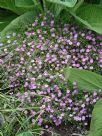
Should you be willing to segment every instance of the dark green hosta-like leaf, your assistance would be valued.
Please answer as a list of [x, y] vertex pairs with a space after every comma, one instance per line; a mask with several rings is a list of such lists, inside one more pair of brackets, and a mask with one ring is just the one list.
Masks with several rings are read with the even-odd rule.
[[0, 10], [0, 31], [2, 31], [11, 21], [17, 17], [17, 15], [11, 12], [6, 11], [4, 10]]
[[97, 74], [93, 72], [91, 72], [87, 70], [82, 70], [75, 68], [65, 68], [64, 72], [66, 79], [72, 82], [75, 81], [77, 82], [79, 88], [82, 89], [89, 91], [93, 91], [97, 89], [102, 89], [102, 76]]
[[0, 0], [0, 7], [11, 11], [20, 15], [21, 14], [27, 11], [27, 10], [23, 8], [19, 8], [15, 6], [15, 0]]
[[[0, 7], [6, 9], [7, 9], [15, 13], [20, 15], [28, 11], [29, 10], [35, 9], [34, 8], [34, 2], [31, 0], [0, 0]], [[18, 3], [18, 7], [17, 5]], [[21, 3], [21, 7], [20, 5]]]
[[91, 124], [90, 131], [88, 136], [102, 136], [102, 99], [100, 99], [96, 104], [93, 111], [92, 116]]
[[18, 7], [34, 7], [34, 2], [31, 0], [15, 0], [15, 5]]
[[80, 7], [79, 7], [75, 14], [73, 13], [72, 13], [75, 18], [77, 19], [89, 28], [97, 32], [98, 33], [102, 34], [102, 6], [101, 5], [97, 5], [93, 4], [95, 5], [88, 4]]
[[27, 26], [25, 25], [29, 25], [28, 24], [33, 22], [36, 16], [36, 14], [37, 16], [39, 12], [36, 8], [36, 10], [27, 12], [28, 13], [25, 13], [22, 15], [13, 20], [7, 27], [5, 27], [1, 33], [2, 38], [4, 35], [5, 37], [5, 34], [9, 33], [7, 32], [18, 31], [25, 28]]
[[35, 10], [35, 5], [37, 9], [38, 8], [41, 9], [41, 6], [39, 1], [37, 0], [15, 0], [15, 3], [16, 7], [28, 10], [32, 11], [30, 10]]
[[15, 1], [13, 0], [0, 0], [0, 7], [6, 9], [8, 9], [14, 12], [18, 13], [15, 6]]
[[46, 0], [53, 3], [58, 4], [62, 6], [69, 7], [74, 7], [77, 2], [77, 0]]

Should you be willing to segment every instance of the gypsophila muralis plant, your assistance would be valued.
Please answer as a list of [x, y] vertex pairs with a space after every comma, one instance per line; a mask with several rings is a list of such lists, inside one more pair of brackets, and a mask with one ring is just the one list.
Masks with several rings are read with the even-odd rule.
[[[82, 93], [77, 87], [77, 83], [73, 81], [73, 84], [67, 83], [63, 74], [63, 69], [68, 65], [71, 67], [90, 70], [101, 74], [102, 64], [102, 47], [101, 36], [89, 30], [80, 30], [80, 28], [71, 22], [67, 23], [63, 23], [63, 21], [58, 24], [54, 21], [54, 15], [50, 12], [46, 15], [48, 16], [40, 14], [31, 25], [30, 24], [24, 34], [23, 38], [17, 38], [15, 42], [19, 42], [19, 46], [15, 48], [11, 55], [9, 56], [10, 48], [6, 48], [1, 50], [2, 53], [8, 55], [6, 57], [0, 58], [0, 62], [5, 73], [3, 77], [4, 82], [8, 82], [9, 94], [17, 97], [16, 98], [30, 106], [39, 106], [42, 112], [38, 120], [38, 124], [42, 126], [43, 124], [54, 124], [57, 126], [64, 122], [68, 121], [78, 123], [81, 125], [87, 126], [89, 122], [91, 117], [91, 113], [94, 105], [99, 98], [99, 94], [94, 91], [94, 93], [87, 93], [84, 89]], [[22, 110], [21, 112], [25, 113], [27, 116], [32, 115], [32, 125], [35, 121], [34, 117], [36, 114], [36, 110]], [[12, 37], [8, 37], [9, 41]], [[48, 129], [48, 125], [44, 126]], [[14, 41], [10, 44], [13, 45]], [[6, 44], [5, 42], [1, 44]]]

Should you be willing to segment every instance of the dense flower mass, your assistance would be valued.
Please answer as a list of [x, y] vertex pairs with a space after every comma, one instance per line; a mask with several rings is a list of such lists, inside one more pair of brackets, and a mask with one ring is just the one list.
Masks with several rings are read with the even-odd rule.
[[[63, 24], [63, 22], [58, 26], [54, 20], [54, 16], [50, 13], [49, 14], [50, 18], [46, 16], [40, 14], [30, 26], [27, 29], [22, 39], [13, 32], [13, 40], [11, 35], [7, 35], [7, 45], [12, 45], [14, 50], [11, 52], [6, 48], [2, 50], [2, 54], [6, 54], [5, 59], [3, 58], [0, 59], [0, 62], [6, 72], [5, 73], [6, 78], [4, 77], [5, 82], [9, 83], [10, 91], [10, 95], [14, 95], [23, 102], [25, 102], [32, 106], [39, 106], [42, 112], [41, 116], [39, 118], [38, 124], [41, 125], [45, 122], [49, 122], [53, 123], [58, 126], [63, 122], [67, 120], [71, 120], [82, 123], [80, 124], [87, 125], [90, 119], [93, 106], [99, 98], [98, 94], [94, 90], [94, 93], [88, 93], [83, 90], [83, 93], [77, 88], [77, 84], [75, 82], [71, 85], [72, 84], [66, 82], [63, 72], [63, 69], [67, 66], [73, 67], [81, 69], [86, 69], [97, 72], [97, 73], [101, 73], [102, 65], [102, 43], [98, 35], [97, 35], [91, 31], [87, 30], [81, 30], [76, 26], [72, 25], [69, 23]], [[30, 114], [33, 115], [32, 122], [34, 121], [33, 117], [37, 114], [35, 110], [29, 110]], [[28, 111], [23, 111], [27, 114], [28, 114]], [[4, 45], [0, 42], [0, 46]]]
[[[72, 90], [69, 90], [67, 85], [66, 84], [62, 91], [62, 88], [55, 84], [49, 87], [45, 86], [41, 90], [37, 89], [35, 90], [37, 91], [26, 91], [22, 96], [22, 93], [17, 93], [17, 99], [18, 97], [21, 101], [26, 102], [33, 106], [40, 106], [41, 111], [43, 111], [38, 121], [38, 124], [41, 125], [45, 122], [47, 122], [48, 124], [49, 121], [55, 123], [56, 126], [60, 125], [61, 123], [65, 121], [66, 122], [70, 120], [72, 121], [72, 120], [80, 123], [80, 125], [88, 125], [89, 120], [90, 122], [91, 114], [93, 106], [99, 98], [98, 94], [96, 92], [92, 93], [88, 93], [84, 92], [85, 93], [80, 93], [77, 88], [76, 83], [73, 83], [73, 85]], [[41, 94], [42, 96], [43, 97], [35, 101], [34, 99], [36, 98], [36, 94], [40, 96]], [[32, 110], [30, 112], [31, 115], [36, 115], [36, 111]], [[28, 113], [27, 111], [26, 114]], [[32, 121], [33, 123], [33, 118]]]

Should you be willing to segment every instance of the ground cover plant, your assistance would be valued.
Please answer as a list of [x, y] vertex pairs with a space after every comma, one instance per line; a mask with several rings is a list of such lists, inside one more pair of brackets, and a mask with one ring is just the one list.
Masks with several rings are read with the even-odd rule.
[[[92, 111], [95, 103], [100, 99], [102, 86], [101, 84], [102, 80], [101, 73], [102, 75], [102, 48], [101, 35], [94, 32], [90, 30], [80, 28], [80, 27], [73, 23], [73, 19], [66, 19], [66, 21], [61, 18], [56, 21], [54, 16], [49, 10], [47, 14], [39, 14], [35, 19], [32, 24], [29, 25], [23, 33], [18, 34], [15, 32], [6, 35], [6, 40], [0, 43], [1, 48], [0, 53], [0, 73], [1, 71], [0, 91], [11, 97], [6, 100], [2, 93], [1, 98], [1, 110], [0, 108], [1, 116], [1, 123], [2, 127], [1, 132], [2, 135], [19, 135], [20, 132], [24, 131], [25, 135], [39, 135], [43, 132], [40, 130], [46, 130], [50, 131], [50, 126], [58, 126], [62, 124], [68, 124], [69, 122], [75, 125], [79, 125], [80, 127], [85, 128], [89, 126], [92, 114]], [[83, 84], [82, 80], [76, 79], [76, 75], [74, 75], [74, 71], [70, 74], [66, 73], [64, 76], [64, 67], [73, 68], [81, 70], [90, 70], [91, 73], [88, 73], [88, 75], [92, 74], [92, 85], [90, 85], [90, 76], [87, 80], [87, 84]], [[14, 119], [12, 124], [8, 125], [8, 130], [4, 123], [9, 121], [12, 117]], [[69, 81], [67, 81], [65, 75], [68, 75]], [[99, 81], [99, 83], [95, 82], [94, 77]], [[81, 82], [81, 87], [79, 86], [79, 82]], [[27, 127], [23, 126], [27, 123]], [[72, 74], [75, 78], [73, 80]], [[98, 73], [95, 75], [93, 72]], [[11, 130], [15, 127], [14, 131]], [[6, 120], [8, 116], [9, 120]], [[11, 125], [13, 127], [10, 129]]]
[[[21, 29], [25, 28], [25, 26], [32, 22], [39, 11], [41, 12], [45, 12], [46, 14], [47, 9], [50, 9], [57, 18], [64, 9], [65, 9], [67, 17], [70, 13], [80, 24], [82, 24], [89, 29], [96, 31], [98, 33], [102, 34], [102, 4], [101, 0], [62, 0], [4, 0], [0, 0], [0, 29], [2, 37], [4, 37], [4, 36], [7, 32], [16, 30], [17, 31]], [[5, 9], [7, 10], [4, 10]]]
[[102, 103], [101, 95], [102, 91], [102, 4], [101, 0], [4, 0], [0, 0], [0, 72], [0, 136], [35, 136], [39, 135], [46, 136], [67, 136], [79, 135], [86, 136], [101, 136], [102, 127], [102, 119], [101, 115]]

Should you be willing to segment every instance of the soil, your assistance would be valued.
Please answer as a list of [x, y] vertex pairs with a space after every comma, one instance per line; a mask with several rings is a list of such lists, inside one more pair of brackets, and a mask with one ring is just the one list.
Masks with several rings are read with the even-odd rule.
[[[65, 126], [55, 127], [51, 128], [52, 133], [53, 131], [53, 136], [84, 136], [86, 135], [81, 133], [88, 131], [87, 130], [86, 128], [82, 129], [80, 127], [71, 125], [67, 125]], [[52, 134], [47, 132], [43, 132], [45, 133], [41, 136], [52, 136]]]

